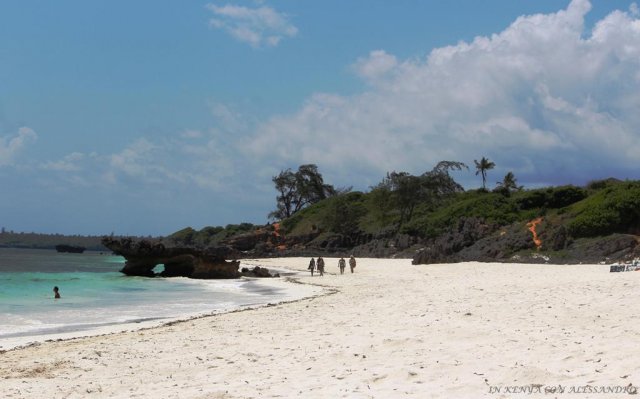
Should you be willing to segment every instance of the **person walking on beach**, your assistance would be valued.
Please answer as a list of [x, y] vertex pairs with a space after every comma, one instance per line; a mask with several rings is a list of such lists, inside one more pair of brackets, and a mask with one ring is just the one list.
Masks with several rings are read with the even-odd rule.
[[321, 257], [319, 257], [317, 263], [318, 273], [319, 271], [320, 276], [323, 276], [324, 272], [324, 268], [325, 264], [323, 258]]
[[351, 273], [354, 273], [354, 270], [356, 266], [356, 261], [353, 255], [351, 255], [350, 258], [349, 262]]
[[344, 258], [342, 257], [341, 257], [338, 263], [338, 265], [340, 270], [340, 274], [344, 274], [344, 271], [346, 266], [346, 262]]
[[54, 299], [60, 299], [61, 297], [59, 293], [59, 288], [56, 286], [54, 286], [53, 289], [54, 295]]
[[314, 271], [316, 266], [316, 263], [314, 259], [315, 258], [311, 258], [308, 268], [308, 270], [310, 270], [312, 276], [314, 275]]

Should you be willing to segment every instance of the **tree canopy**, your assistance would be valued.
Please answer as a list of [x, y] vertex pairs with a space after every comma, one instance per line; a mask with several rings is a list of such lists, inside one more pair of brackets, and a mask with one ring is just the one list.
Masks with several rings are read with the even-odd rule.
[[433, 205], [443, 198], [454, 193], [464, 191], [463, 187], [452, 178], [449, 173], [452, 170], [469, 169], [463, 162], [449, 161], [441, 161], [431, 170], [419, 176], [415, 176], [405, 172], [391, 172], [376, 186], [372, 188], [372, 197], [377, 207], [377, 214], [383, 219], [387, 220], [392, 210], [399, 212], [398, 227], [410, 220], [417, 205], [421, 203]]
[[297, 212], [309, 205], [320, 201], [336, 194], [337, 190], [331, 185], [325, 184], [323, 178], [315, 164], [300, 165], [296, 173], [289, 169], [284, 170], [272, 178], [275, 188], [278, 192], [277, 201], [277, 209], [268, 214], [270, 218], [278, 220], [290, 217]]

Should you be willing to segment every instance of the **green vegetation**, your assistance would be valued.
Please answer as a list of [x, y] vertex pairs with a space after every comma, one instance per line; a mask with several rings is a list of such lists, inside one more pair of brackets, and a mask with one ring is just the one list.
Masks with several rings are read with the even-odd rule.
[[586, 188], [570, 185], [526, 190], [519, 186], [513, 173], [509, 172], [491, 193], [483, 189], [464, 191], [449, 175], [449, 170], [462, 170], [466, 168], [465, 164], [454, 162], [442, 162], [431, 171], [416, 177], [405, 172], [391, 172], [367, 193], [355, 192], [333, 196], [310, 206], [282, 221], [284, 233], [291, 235], [307, 234], [316, 231], [353, 236], [359, 233], [377, 234], [382, 232], [403, 233], [424, 238], [435, 237], [441, 234], [463, 218], [479, 218], [496, 225], [505, 226], [515, 223], [526, 223], [540, 216], [545, 216], [545, 227], [556, 229], [563, 225], [574, 239], [585, 238], [616, 233], [630, 233], [635, 234], [640, 232], [640, 182], [610, 179], [591, 183]]
[[247, 233], [255, 230], [258, 227], [249, 223], [242, 223], [240, 224], [230, 224], [224, 227], [218, 226], [213, 227], [209, 226], [197, 231], [190, 227], [185, 228], [174, 233], [163, 239], [172, 244], [201, 247], [216, 246], [222, 241], [228, 238], [241, 234]]
[[295, 173], [290, 169], [282, 170], [279, 175], [272, 178], [276, 191], [278, 191], [277, 202], [277, 209], [270, 213], [269, 217], [275, 219], [284, 219], [292, 216], [307, 206], [313, 204], [330, 197], [337, 193], [334, 187], [324, 183], [323, 178], [314, 164], [309, 164], [305, 165], [301, 165]]
[[[404, 224], [412, 220], [415, 210], [419, 207], [433, 209], [455, 194], [463, 192], [463, 188], [450, 176], [449, 172], [468, 168], [464, 163], [452, 161], [441, 161], [432, 170], [419, 176], [413, 176], [405, 172], [396, 172], [388, 173], [381, 183], [372, 188], [370, 202], [375, 214], [380, 216], [382, 224], [393, 222], [397, 223], [397, 229], [401, 228]], [[398, 220], [393, 220], [396, 215]]]
[[509, 196], [512, 192], [519, 191], [523, 189], [523, 187], [517, 185], [517, 180], [512, 172], [508, 172], [504, 177], [501, 182], [497, 182], [497, 187], [493, 190], [506, 196]]
[[329, 206], [325, 222], [328, 228], [333, 232], [347, 236], [353, 236], [359, 232], [360, 219], [367, 213], [367, 208], [363, 202], [364, 194], [357, 192], [354, 192], [336, 197]]
[[517, 198], [518, 205], [521, 209], [550, 208], [562, 208], [587, 198], [587, 191], [582, 188], [570, 185], [566, 186], [552, 187], [527, 191]]
[[403, 229], [404, 233], [426, 237], [434, 237], [442, 233], [459, 219], [472, 217], [485, 219], [486, 221], [503, 225], [531, 218], [531, 213], [520, 212], [517, 206], [512, 199], [501, 194], [485, 192], [481, 190], [475, 190], [455, 195], [448, 203], [429, 212], [425, 212], [413, 220]]
[[[640, 181], [628, 181], [626, 182], [610, 182], [604, 185], [596, 184], [590, 184], [591, 194], [582, 201], [576, 203], [568, 210], [573, 219], [568, 222], [569, 232], [576, 237], [589, 237], [619, 233], [640, 233]], [[603, 187], [596, 190], [592, 187]]]

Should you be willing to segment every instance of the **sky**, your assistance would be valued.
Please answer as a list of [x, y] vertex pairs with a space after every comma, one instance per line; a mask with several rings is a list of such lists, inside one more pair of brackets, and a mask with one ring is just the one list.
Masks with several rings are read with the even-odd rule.
[[612, 0], [469, 0], [431, 1], [391, 0], [253, 1], [63, 0], [52, 2], [25, 0], [0, 3], [0, 227], [17, 232], [77, 234], [166, 235], [188, 226], [195, 228], [245, 222], [264, 224], [277, 201], [271, 178], [284, 169], [315, 163], [327, 183], [366, 192], [392, 170], [421, 175], [443, 160], [465, 162], [472, 169], [453, 175], [466, 189], [479, 188], [482, 183], [472, 167], [483, 156], [497, 164], [488, 174], [489, 188], [511, 171], [525, 188], [570, 184], [582, 185], [600, 178], [640, 179], [640, 8], [635, 2]]

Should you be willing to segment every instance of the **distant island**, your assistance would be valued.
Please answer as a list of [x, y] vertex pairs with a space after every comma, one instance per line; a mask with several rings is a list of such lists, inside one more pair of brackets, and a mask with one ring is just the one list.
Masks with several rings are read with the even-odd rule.
[[46, 249], [51, 250], [56, 249], [56, 246], [63, 245], [75, 247], [82, 247], [86, 250], [93, 251], [107, 251], [107, 248], [102, 245], [101, 240], [102, 236], [62, 235], [64, 234], [52, 234], [16, 232], [3, 228], [0, 232], [0, 248]]

